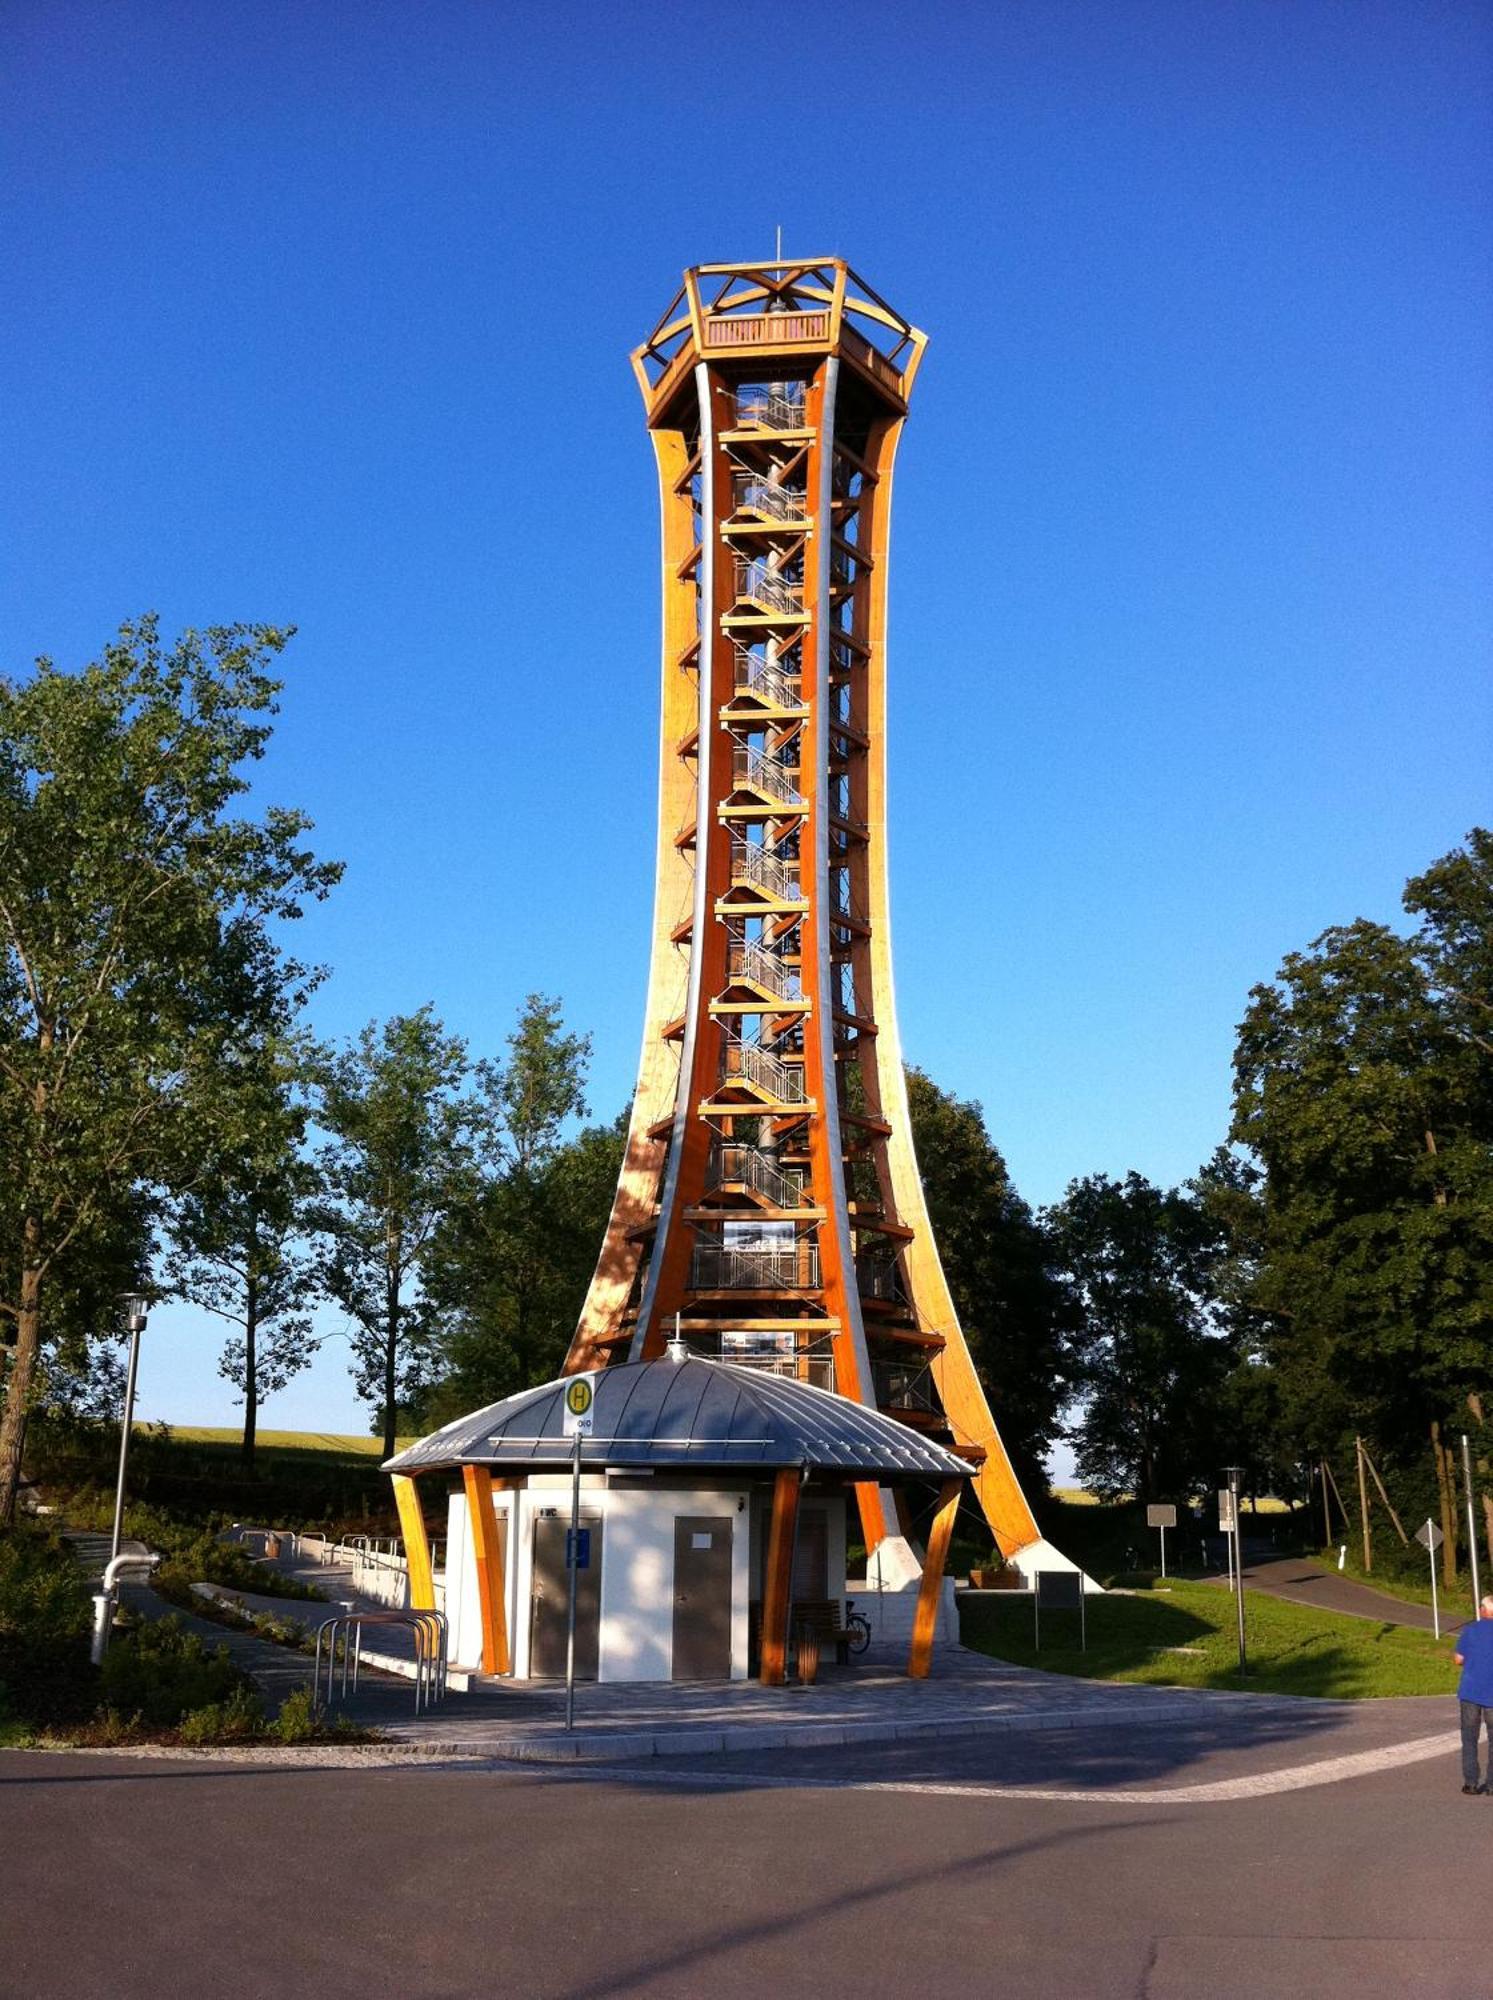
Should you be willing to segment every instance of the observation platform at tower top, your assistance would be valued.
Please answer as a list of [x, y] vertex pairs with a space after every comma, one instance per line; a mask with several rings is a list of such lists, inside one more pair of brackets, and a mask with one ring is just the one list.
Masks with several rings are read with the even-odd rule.
[[897, 312], [839, 257], [699, 265], [685, 272], [682, 285], [651, 335], [630, 357], [652, 421], [666, 414], [694, 366], [703, 359], [714, 364], [775, 360], [811, 366], [831, 352], [847, 362], [894, 405], [904, 410], [928, 337]]

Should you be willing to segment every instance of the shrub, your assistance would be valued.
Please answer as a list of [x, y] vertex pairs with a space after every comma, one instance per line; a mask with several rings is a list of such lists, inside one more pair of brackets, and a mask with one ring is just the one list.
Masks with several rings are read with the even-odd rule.
[[259, 1696], [247, 1683], [242, 1683], [223, 1701], [206, 1705], [183, 1716], [179, 1731], [181, 1742], [194, 1746], [251, 1740], [264, 1732], [264, 1712]]
[[91, 1621], [90, 1595], [85, 1578], [63, 1542], [51, 1532], [22, 1521], [0, 1539], [0, 1725], [11, 1741], [23, 1740], [31, 1726], [78, 1719], [90, 1714], [96, 1699], [96, 1678], [88, 1660], [87, 1637]]
[[321, 1720], [310, 1686], [304, 1686], [293, 1691], [285, 1699], [270, 1731], [283, 1743], [292, 1744], [311, 1740], [319, 1731]]
[[23, 1641], [29, 1646], [54, 1649], [87, 1635], [91, 1620], [90, 1595], [82, 1572], [59, 1537], [19, 1522], [14, 1531], [0, 1538], [0, 1634]]
[[207, 1647], [172, 1616], [117, 1638], [105, 1657], [100, 1677], [104, 1702], [126, 1714], [137, 1714], [149, 1725], [164, 1728], [175, 1724], [188, 1712], [224, 1702], [244, 1683], [225, 1646]]

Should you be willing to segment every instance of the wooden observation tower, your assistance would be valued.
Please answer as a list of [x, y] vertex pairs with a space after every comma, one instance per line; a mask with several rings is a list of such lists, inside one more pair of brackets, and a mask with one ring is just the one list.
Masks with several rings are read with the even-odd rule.
[[[646, 1026], [626, 1156], [601, 1256], [567, 1361], [568, 1371], [657, 1356], [676, 1328], [694, 1351], [832, 1388], [949, 1443], [977, 1467], [973, 1485], [1006, 1554], [1037, 1545], [1038, 1531], [997, 1433], [943, 1277], [914, 1156], [893, 990], [886, 852], [885, 700], [888, 536], [893, 464], [926, 339], [837, 259], [698, 266], [633, 361], [657, 458], [662, 514], [662, 735], [655, 917]], [[906, 1534], [890, 1491], [868, 1481], [856, 1489], [868, 1549]]]

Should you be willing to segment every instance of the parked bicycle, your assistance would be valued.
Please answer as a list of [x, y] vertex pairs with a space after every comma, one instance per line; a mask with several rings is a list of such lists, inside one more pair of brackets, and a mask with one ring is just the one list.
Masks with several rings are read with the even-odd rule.
[[869, 1618], [853, 1609], [854, 1600], [846, 1598], [845, 1603], [844, 1628], [847, 1634], [847, 1646], [850, 1654], [856, 1656], [864, 1653], [871, 1643], [871, 1627]]

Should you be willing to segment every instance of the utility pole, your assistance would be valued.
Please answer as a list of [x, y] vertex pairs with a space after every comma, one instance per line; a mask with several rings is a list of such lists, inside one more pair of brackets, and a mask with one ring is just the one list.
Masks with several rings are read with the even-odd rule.
[[1356, 1436], [1355, 1441], [1359, 1490], [1364, 1569], [1367, 1574], [1372, 1573], [1372, 1549], [1369, 1525], [1364, 1450], [1361, 1436]]
[[1472, 1587], [1473, 1614], [1475, 1619], [1480, 1614], [1481, 1598], [1477, 1537], [1469, 1436], [1464, 1431], [1461, 1438], [1463, 1475], [1467, 1517], [1469, 1561]]

